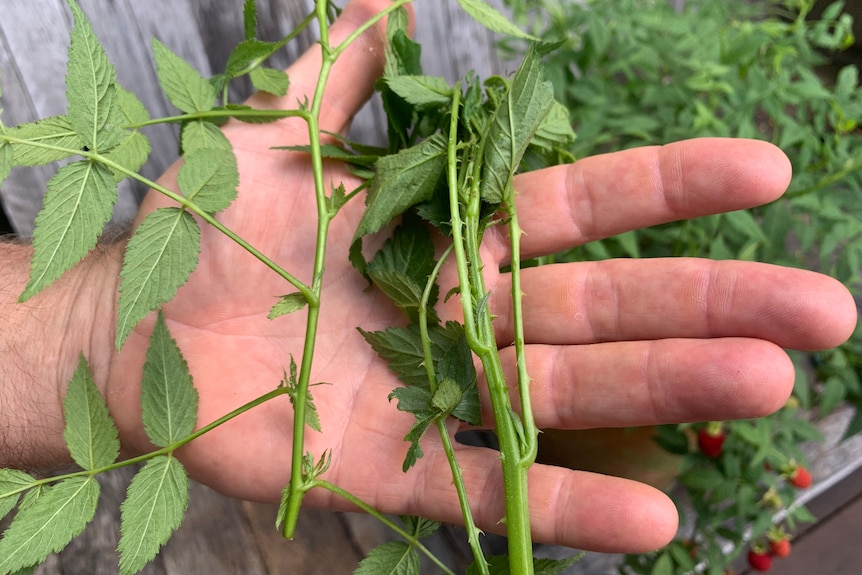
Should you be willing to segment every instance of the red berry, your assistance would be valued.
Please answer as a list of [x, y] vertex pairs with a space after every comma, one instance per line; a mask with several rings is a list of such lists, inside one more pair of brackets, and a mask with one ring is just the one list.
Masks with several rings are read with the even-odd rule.
[[717, 458], [722, 452], [722, 447], [726, 437], [724, 432], [720, 431], [716, 434], [710, 432], [709, 428], [703, 428], [699, 430], [697, 438], [699, 450], [708, 457], [713, 458]]
[[772, 566], [772, 558], [770, 554], [764, 551], [763, 551], [753, 549], [748, 552], [748, 557], [747, 557], [749, 565], [756, 571], [763, 572], [769, 571]]
[[812, 482], [812, 477], [809, 470], [802, 466], [797, 466], [793, 472], [790, 475], [788, 480], [793, 486], [799, 489], [805, 489], [811, 486]]
[[786, 538], [769, 541], [769, 547], [772, 555], [776, 557], [783, 558], [787, 557], [791, 551], [791, 544], [790, 540]]

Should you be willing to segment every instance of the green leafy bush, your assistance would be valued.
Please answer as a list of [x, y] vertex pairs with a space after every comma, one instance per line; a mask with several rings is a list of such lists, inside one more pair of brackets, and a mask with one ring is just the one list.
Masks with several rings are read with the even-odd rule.
[[[829, 54], [852, 46], [852, 18], [843, 12], [843, 1], [828, 5], [817, 20], [811, 17], [815, 0], [690, 0], [674, 3], [658, 0], [508, 0], [517, 21], [545, 40], [562, 40], [562, 46], [546, 58], [546, 73], [553, 82], [558, 99], [568, 108], [578, 138], [571, 151], [579, 157], [696, 137], [736, 137], [769, 140], [784, 150], [793, 165], [793, 179], [784, 198], [764, 207], [654, 227], [595, 242], [539, 262], [605, 259], [615, 257], [690, 256], [763, 261], [824, 271], [858, 291], [862, 248], [862, 137], [862, 98], [856, 66], [829, 67]], [[823, 415], [848, 402], [858, 408], [847, 434], [862, 432], [860, 369], [862, 365], [862, 332], [858, 331], [844, 347], [815, 355], [794, 353], [798, 374], [793, 407], [757, 422], [728, 423], [728, 441], [720, 457], [706, 457], [691, 445], [691, 428], [672, 426], [662, 430], [661, 445], [684, 456], [681, 487], [695, 504], [693, 534], [654, 554], [628, 557], [625, 570], [630, 573], [683, 573], [702, 561], [709, 573], [720, 573], [752, 542], [776, 530], [771, 524], [779, 510], [791, 509], [785, 519], [807, 520], [806, 511], [793, 505], [795, 490], [785, 484], [795, 462], [803, 460], [797, 446], [817, 434], [804, 420], [812, 411]], [[509, 55], [521, 48], [509, 39], [501, 47]], [[794, 409], [799, 402], [809, 411]], [[777, 499], [768, 495], [783, 490]]]

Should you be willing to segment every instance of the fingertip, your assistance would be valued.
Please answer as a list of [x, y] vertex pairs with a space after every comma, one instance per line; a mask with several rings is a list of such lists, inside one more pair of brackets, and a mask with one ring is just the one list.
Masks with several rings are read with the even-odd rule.
[[668, 149], [680, 151], [682, 165], [687, 166], [686, 185], [682, 189], [706, 191], [713, 200], [722, 202], [720, 211], [744, 209], [762, 205], [776, 200], [788, 189], [792, 176], [792, 167], [788, 158], [780, 148], [766, 141], [736, 138], [699, 138], [668, 145]]
[[817, 343], [812, 348], [816, 350], [833, 348], [841, 345], [851, 338], [856, 329], [858, 320], [858, 305], [853, 295], [845, 285], [833, 278], [826, 276], [821, 276], [822, 286], [818, 293], [819, 305], [823, 310], [823, 320], [812, 326], [812, 340]]

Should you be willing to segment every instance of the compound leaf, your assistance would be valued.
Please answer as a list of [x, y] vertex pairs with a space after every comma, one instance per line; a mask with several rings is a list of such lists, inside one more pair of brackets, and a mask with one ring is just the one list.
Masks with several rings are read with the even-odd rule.
[[205, 211], [212, 213], [217, 212], [227, 207], [236, 198], [239, 175], [236, 157], [231, 149], [217, 148], [201, 148], [186, 154], [183, 165], [180, 167], [177, 179], [179, 187], [184, 196]]
[[109, 60], [104, 50], [81, 9], [74, 0], [69, 0], [74, 22], [68, 54], [68, 66], [66, 78], [68, 113], [72, 128], [90, 149], [102, 152], [106, 151], [118, 143], [122, 137], [116, 87], [116, 70]]
[[120, 575], [129, 575], [139, 572], [158, 552], [181, 523], [188, 505], [189, 495], [189, 482], [187, 474], [183, 466], [176, 458], [169, 456], [159, 456], [149, 461], [133, 478], [129, 486], [126, 499], [121, 506], [121, 536], [118, 547], [120, 558]]
[[48, 182], [43, 207], [36, 219], [33, 242], [34, 254], [31, 262], [30, 279], [21, 297], [22, 301], [31, 297], [58, 278], [82, 259], [95, 247], [98, 237], [111, 216], [117, 196], [117, 185], [111, 170], [96, 162], [80, 161], [63, 167]]
[[66, 395], [63, 403], [65, 423], [64, 438], [71, 455], [76, 464], [87, 470], [94, 470], [111, 464], [118, 458], [120, 447], [117, 428], [111, 418], [105, 401], [96, 386], [87, 362], [82, 353], [79, 359], [79, 363], [68, 386]]
[[413, 547], [402, 541], [391, 541], [383, 544], [371, 550], [367, 556], [360, 563], [353, 575], [419, 575], [419, 556]]
[[527, 40], [537, 41], [537, 38], [522, 31], [516, 26], [505, 16], [493, 7], [482, 0], [457, 0], [462, 9], [475, 20], [491, 31], [510, 36]]
[[34, 484], [36, 480], [30, 475], [19, 470], [11, 469], [0, 469], [0, 519], [3, 519], [14, 507], [17, 503], [22, 489], [28, 488]]
[[0, 573], [8, 574], [44, 561], [50, 553], [57, 552], [64, 548], [74, 537], [81, 533], [95, 515], [100, 489], [98, 482], [92, 477], [74, 477], [58, 483], [27, 505], [21, 507], [0, 543]]
[[290, 83], [288, 75], [282, 70], [270, 68], [258, 67], [251, 71], [249, 76], [254, 87], [259, 90], [278, 96], [285, 96], [289, 88]]
[[182, 111], [188, 113], [209, 111], [213, 108], [216, 97], [215, 89], [209, 81], [201, 76], [199, 72], [171, 51], [165, 44], [154, 38], [152, 42], [154, 57], [156, 62], [159, 81], [165, 94], [172, 104]]
[[181, 146], [184, 154], [189, 154], [199, 149], [233, 150], [230, 142], [218, 126], [214, 123], [203, 120], [194, 120], [186, 123], [183, 127], [181, 133]]
[[491, 120], [491, 124], [485, 137], [484, 176], [481, 187], [481, 196], [484, 201], [495, 204], [503, 201], [515, 172], [518, 168], [527, 147], [555, 102], [553, 85], [543, 79], [543, 68], [537, 51], [535, 46], [528, 51], [515, 75], [507, 92]]
[[376, 232], [410, 207], [418, 203], [429, 200], [444, 173], [446, 165], [446, 139], [440, 134], [436, 134], [417, 145], [390, 156], [381, 157], [376, 163], [377, 171], [366, 198], [366, 208], [355, 234], [354, 239]]
[[152, 443], [161, 447], [165, 447], [191, 434], [197, 422], [198, 394], [194, 386], [188, 366], [179, 348], [169, 332], [161, 312], [160, 312], [153, 330], [143, 369], [142, 388], [142, 416], [145, 430]]
[[64, 159], [73, 154], [72, 150], [81, 150], [84, 145], [83, 141], [73, 129], [67, 116], [54, 116], [33, 122], [22, 124], [7, 131], [9, 136], [39, 144], [48, 145], [66, 149], [70, 151], [57, 150], [23, 144], [13, 144], [14, 164], [24, 166], [34, 166], [46, 164]]
[[118, 349], [122, 346], [130, 332], [146, 315], [174, 297], [179, 287], [183, 285], [197, 265], [200, 248], [200, 228], [191, 215], [179, 208], [161, 208], [147, 216], [128, 243], [121, 276], [116, 344]]

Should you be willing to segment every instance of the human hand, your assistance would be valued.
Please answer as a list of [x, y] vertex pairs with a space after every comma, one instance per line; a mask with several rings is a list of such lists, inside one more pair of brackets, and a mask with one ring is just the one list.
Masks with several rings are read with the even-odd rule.
[[[523, 271], [526, 332], [536, 420], [540, 427], [586, 428], [749, 417], [765, 414], [781, 406], [793, 384], [793, 368], [781, 347], [813, 349], [835, 346], [849, 336], [856, 319], [853, 301], [840, 283], [814, 273], [752, 263], [672, 259], [563, 264]], [[330, 448], [333, 462], [325, 477], [384, 512], [418, 514], [450, 522], [460, 522], [458, 502], [442, 447], [431, 435], [423, 443], [424, 457], [406, 474], [400, 472], [412, 415], [400, 412], [386, 398], [399, 383], [355, 329], [381, 329], [399, 323], [401, 314], [350, 267], [346, 254], [363, 206], [354, 199], [331, 224], [313, 379], [334, 384], [313, 388], [324, 434], [308, 432], [305, 448], [317, 456]], [[639, 227], [761, 204], [779, 196], [789, 183], [790, 167], [782, 153], [768, 144], [735, 140], [700, 140], [585, 159], [573, 165], [520, 176], [516, 181], [526, 257], [545, 254]], [[203, 425], [277, 386], [291, 354], [300, 359], [306, 328], [303, 311], [271, 321], [265, 318], [277, 296], [294, 290], [220, 233], [204, 227], [200, 266], [164, 311], [167, 324], [186, 357], [200, 394], [199, 423]], [[266, 125], [228, 124], [224, 129], [234, 146], [241, 175], [239, 198], [218, 219], [300, 279], [311, 281], [317, 215], [308, 156], [270, 148], [308, 142], [305, 124], [296, 119]], [[676, 531], [676, 509], [663, 493], [630, 481], [538, 465], [530, 471], [531, 507], [536, 540], [604, 551], [644, 551], [663, 545]], [[293, 411], [287, 399], [279, 397], [183, 447], [180, 455], [194, 477], [231, 496], [276, 501], [289, 478]], [[377, 31], [366, 35], [337, 62], [325, 100], [322, 128], [344, 133], [382, 68], [382, 49]], [[140, 384], [127, 374], [141, 372], [151, 321], [138, 327], [112, 362], [106, 394], [127, 450], [149, 450], [140, 419]], [[480, 528], [494, 532], [504, 512], [498, 453], [460, 445], [458, 453]], [[499, 345], [511, 365], [507, 275], [495, 270], [508, 259], [504, 232], [487, 233], [483, 253]], [[292, 91], [283, 99], [255, 95], [252, 106], [289, 108], [314, 89], [320, 58], [312, 51], [291, 67]], [[331, 34], [337, 42], [387, 2], [367, 0], [350, 3]], [[327, 492], [310, 491], [305, 502], [333, 509], [349, 508]], [[327, 180], [351, 186], [357, 183], [342, 166], [328, 165]], [[151, 192], [141, 215], [170, 202]], [[161, 182], [175, 190], [175, 168]]]

